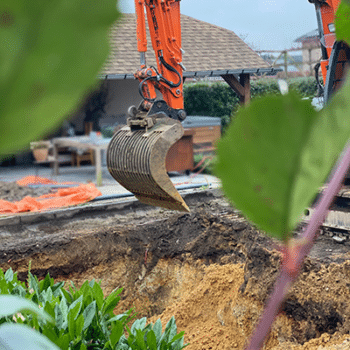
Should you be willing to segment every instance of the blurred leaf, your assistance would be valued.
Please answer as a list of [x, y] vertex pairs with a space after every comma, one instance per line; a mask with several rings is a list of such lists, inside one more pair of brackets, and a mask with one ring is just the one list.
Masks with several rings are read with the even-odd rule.
[[58, 125], [68, 114], [73, 112], [77, 104], [81, 101], [91, 85], [97, 82], [96, 77], [107, 57], [109, 48], [108, 35], [109, 29], [119, 16], [115, 0], [96, 1], [92, 0], [59, 0], [52, 2], [41, 0], [32, 1], [14, 0], [2, 0], [0, 4], [0, 55], [1, 59], [0, 72], [0, 129], [7, 131], [2, 133], [0, 141], [0, 154], [7, 154], [28, 146], [30, 142], [42, 136]]
[[346, 41], [350, 46], [350, 0], [345, 1], [343, 0], [340, 4], [336, 13], [335, 20], [336, 32], [337, 40]]
[[20, 312], [29, 312], [40, 317], [41, 318], [54, 324], [54, 321], [46, 312], [39, 308], [36, 304], [29, 300], [17, 296], [9, 295], [0, 295], [0, 317], [10, 316]]
[[218, 154], [219, 158], [217, 171], [222, 180], [224, 191], [237, 208], [241, 211], [261, 229], [273, 236], [285, 241], [291, 236], [291, 231], [300, 219], [303, 212], [315, 197], [318, 190], [326, 179], [350, 136], [350, 125], [348, 121], [348, 114], [350, 98], [350, 83], [348, 79], [341, 90], [333, 97], [330, 104], [319, 113], [315, 112], [308, 101], [302, 101], [293, 93], [283, 96], [268, 97], [252, 102], [250, 106], [239, 111], [234, 122], [218, 146]]
[[0, 327], [0, 348], [3, 350], [21, 350], [25, 349], [36, 350], [61, 350], [47, 338], [38, 332], [26, 326], [17, 324], [5, 324]]

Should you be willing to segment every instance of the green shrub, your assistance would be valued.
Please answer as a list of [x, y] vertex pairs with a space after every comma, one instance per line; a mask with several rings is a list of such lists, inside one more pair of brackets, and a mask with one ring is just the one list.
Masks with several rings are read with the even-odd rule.
[[[220, 117], [221, 121], [222, 132], [224, 132], [240, 105], [240, 101], [237, 94], [231, 89], [227, 83], [223, 82], [200, 82], [198, 83], [189, 83], [184, 85], [184, 99], [185, 109], [188, 115], [198, 115]], [[278, 83], [277, 79], [265, 78], [267, 79], [251, 80], [251, 98], [253, 99], [272, 94], [280, 94]], [[296, 90], [301, 97], [310, 97], [315, 96], [317, 89], [316, 80], [312, 77], [303, 77], [299, 78], [288, 79], [288, 83], [291, 90]]]
[[204, 174], [213, 174], [216, 161], [217, 161], [217, 157], [214, 155], [197, 154], [195, 155], [194, 156], [194, 166], [195, 172], [203, 173]]
[[[10, 269], [5, 274], [0, 269], [0, 293], [4, 295], [15, 295], [30, 300], [36, 304], [50, 317], [55, 320], [54, 324], [48, 322], [44, 319], [39, 318], [31, 313], [22, 312], [16, 315], [0, 317], [0, 324], [7, 323], [20, 323], [28, 326], [38, 331], [63, 350], [111, 349], [134, 349], [138, 350], [149, 349], [166, 349], [179, 350], [183, 348], [183, 333], [177, 334], [174, 318], [169, 322], [163, 334], [159, 329], [160, 319], [153, 327], [152, 323], [146, 327], [146, 319], [136, 320], [130, 330], [126, 325], [135, 318], [131, 309], [119, 315], [114, 315], [113, 311], [120, 300], [120, 295], [122, 288], [115, 290], [105, 298], [99, 282], [85, 281], [81, 288], [76, 288], [72, 282], [68, 289], [64, 289], [64, 282], [55, 283], [49, 274], [41, 281], [29, 272], [27, 285], [23, 282], [18, 281], [16, 273]], [[126, 330], [129, 336], [123, 335]], [[157, 346], [153, 346], [155, 339]]]

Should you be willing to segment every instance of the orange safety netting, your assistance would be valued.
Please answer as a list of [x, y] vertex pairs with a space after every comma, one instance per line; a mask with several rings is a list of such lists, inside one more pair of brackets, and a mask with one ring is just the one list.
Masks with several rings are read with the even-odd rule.
[[[45, 178], [37, 176], [27, 176], [15, 182], [20, 186], [36, 185], [41, 184], [60, 184], [57, 182], [46, 178]], [[75, 184], [79, 185], [78, 183], [74, 182], [62, 182], [64, 183], [60, 183], [61, 184]]]
[[[89, 201], [101, 195], [101, 193], [94, 184], [90, 183], [88, 184], [81, 184], [76, 187], [60, 189], [57, 192], [43, 195], [42, 196], [33, 198], [28, 196], [17, 202], [11, 202], [3, 200], [0, 200], [0, 214], [16, 213], [32, 211], [34, 212], [44, 210], [81, 204]], [[54, 182], [45, 182], [49, 184], [58, 184]], [[45, 180], [50, 181], [52, 180], [45, 179]]]

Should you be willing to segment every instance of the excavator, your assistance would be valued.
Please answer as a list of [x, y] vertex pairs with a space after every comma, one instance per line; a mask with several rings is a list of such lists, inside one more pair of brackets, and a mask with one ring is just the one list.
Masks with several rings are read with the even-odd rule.
[[[138, 107], [131, 106], [128, 111], [127, 125], [115, 133], [107, 149], [107, 166], [112, 176], [124, 187], [134, 194], [138, 200], [144, 203], [169, 209], [188, 212], [189, 208], [172, 183], [166, 171], [165, 162], [167, 152], [174, 143], [182, 137], [184, 130], [181, 123], [187, 116], [184, 110], [183, 87], [183, 72], [185, 68], [182, 62], [183, 51], [181, 43], [180, 0], [135, 0], [135, 6], [137, 22], [137, 48], [140, 54], [140, 69], [133, 75], [140, 81], [139, 90], [142, 100]], [[146, 65], [147, 40], [146, 35], [146, 13], [152, 44], [156, 57], [157, 67]], [[157, 99], [156, 89], [161, 92], [163, 99]]]
[[[336, 41], [334, 20], [336, 12], [341, 0], [307, 0], [315, 5], [319, 36], [321, 44], [321, 52], [322, 56], [320, 62], [315, 65], [315, 74], [318, 87], [318, 96], [323, 98], [323, 103], [326, 104], [329, 100], [332, 94], [340, 87], [346, 67], [350, 61], [350, 47], [344, 42], [340, 41]], [[319, 67], [321, 67], [322, 76], [324, 84], [322, 86], [318, 75]]]
[[[134, 194], [138, 200], [144, 203], [169, 209], [181, 211], [189, 211], [188, 207], [174, 186], [167, 174], [165, 164], [166, 155], [171, 146], [182, 137], [184, 130], [181, 123], [187, 116], [184, 110], [183, 87], [183, 72], [185, 68], [182, 62], [183, 49], [181, 43], [180, 0], [135, 0], [135, 4], [137, 23], [137, 48], [140, 54], [140, 67], [134, 75], [140, 82], [139, 90], [142, 100], [138, 107], [131, 106], [128, 111], [127, 125], [115, 133], [109, 145], [107, 152], [107, 166], [112, 176], [124, 187]], [[315, 70], [320, 93], [324, 98], [325, 104], [339, 86], [343, 77], [346, 62], [350, 60], [350, 49], [345, 43], [336, 41], [334, 30], [334, 16], [341, 0], [308, 0], [315, 5], [321, 44], [322, 60]], [[146, 14], [152, 45], [156, 57], [157, 67], [146, 65], [147, 40], [146, 35]], [[319, 66], [321, 66], [324, 86], [320, 82], [318, 75]], [[164, 99], [157, 99], [156, 90], [160, 91]]]

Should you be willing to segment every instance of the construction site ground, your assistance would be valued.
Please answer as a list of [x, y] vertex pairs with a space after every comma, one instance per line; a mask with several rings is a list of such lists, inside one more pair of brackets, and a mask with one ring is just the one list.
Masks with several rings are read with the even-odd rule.
[[[213, 188], [191, 190], [184, 193], [185, 199], [191, 209], [191, 213], [181, 213], [145, 206], [131, 198], [123, 202], [107, 201], [74, 208], [62, 209], [51, 213], [21, 214], [0, 218], [0, 267], [6, 269], [12, 267], [25, 281], [30, 260], [32, 272], [42, 277], [48, 272], [57, 280], [73, 281], [79, 285], [87, 279], [101, 280], [106, 295], [119, 286], [124, 288], [123, 295], [116, 312], [120, 313], [131, 307], [141, 316], [147, 316], [151, 322], [161, 317], [164, 325], [174, 314], [179, 331], [185, 330], [185, 341], [189, 343], [188, 350], [215, 349], [243, 349], [268, 297], [277, 275], [281, 256], [278, 250], [278, 243], [257, 230], [244, 219], [225, 199], [213, 178], [206, 178]], [[287, 349], [302, 350], [350, 349], [350, 264], [349, 260], [350, 240], [336, 240], [324, 231], [318, 238], [310, 255], [307, 259], [297, 282], [291, 291], [265, 345], [265, 349], [282, 350]], [[10, 180], [1, 169], [0, 181], [9, 183], [16, 180], [14, 171]], [[105, 182], [110, 192], [115, 184]]]

